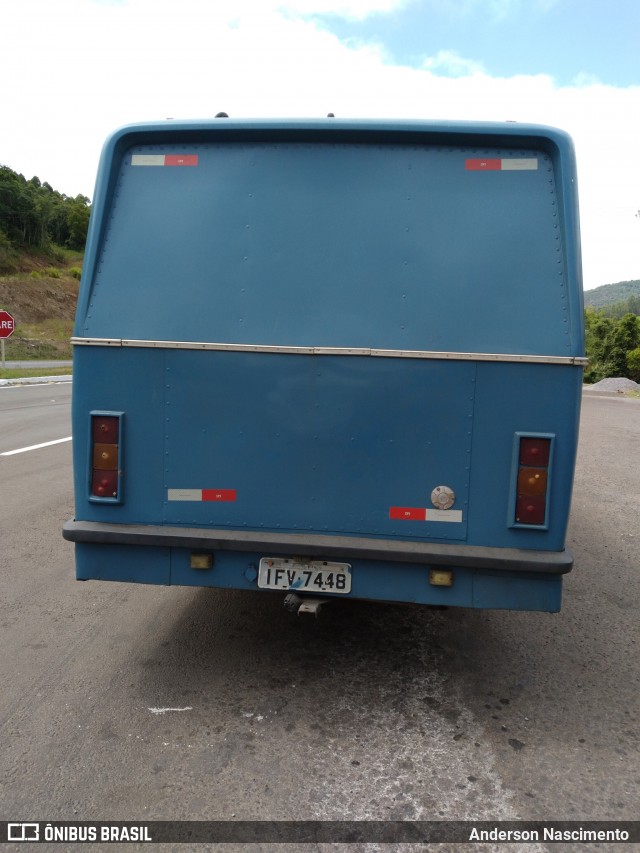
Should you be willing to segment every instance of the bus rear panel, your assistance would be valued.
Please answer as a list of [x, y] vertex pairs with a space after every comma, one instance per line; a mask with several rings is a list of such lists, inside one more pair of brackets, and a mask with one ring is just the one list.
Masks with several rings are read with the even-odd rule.
[[202, 586], [469, 607], [554, 611], [560, 608], [563, 575], [573, 566], [565, 541], [574, 472], [584, 357], [575, 167], [571, 142], [562, 132], [534, 126], [326, 121], [218, 121], [132, 125], [108, 139], [100, 166], [74, 335], [73, 435], [76, 508], [63, 534], [75, 543], [78, 578]]

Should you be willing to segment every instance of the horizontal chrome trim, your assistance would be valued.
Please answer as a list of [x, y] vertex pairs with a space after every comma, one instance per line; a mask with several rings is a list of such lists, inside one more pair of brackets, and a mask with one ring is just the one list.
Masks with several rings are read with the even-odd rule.
[[106, 338], [73, 337], [70, 342], [75, 346], [127, 347], [220, 351], [281, 354], [295, 354], [325, 356], [350, 356], [417, 359], [529, 363], [571, 365], [585, 367], [589, 361], [584, 357], [539, 355], [453, 352], [447, 351], [428, 351], [364, 348], [333, 347], [281, 346], [201, 342], [137, 340]]

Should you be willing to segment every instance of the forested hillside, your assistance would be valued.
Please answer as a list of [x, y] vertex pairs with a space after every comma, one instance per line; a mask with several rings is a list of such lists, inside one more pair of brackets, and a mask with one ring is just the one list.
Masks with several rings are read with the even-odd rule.
[[640, 314], [640, 280], [632, 280], [610, 284], [606, 284], [584, 293], [584, 301], [585, 307], [592, 307], [597, 309], [604, 308], [608, 311], [615, 305], [620, 317], [629, 312]]
[[30, 250], [45, 252], [53, 245], [81, 251], [85, 244], [90, 213], [89, 199], [81, 194], [72, 198], [52, 188], [47, 182], [43, 183], [35, 176], [28, 180], [22, 175], [15, 172], [7, 166], [0, 166], [0, 273], [12, 272], [19, 269], [19, 251]]
[[7, 166], [0, 166], [0, 308], [9, 311], [15, 319], [15, 332], [5, 343], [6, 359], [71, 358], [70, 339], [90, 213], [89, 199], [82, 195], [70, 197], [52, 188], [50, 184], [34, 177], [28, 180]]
[[640, 382], [640, 280], [632, 280], [601, 286], [584, 294], [585, 310], [586, 353], [589, 359], [589, 365], [585, 373], [585, 382], [593, 383], [608, 377], [625, 377]]

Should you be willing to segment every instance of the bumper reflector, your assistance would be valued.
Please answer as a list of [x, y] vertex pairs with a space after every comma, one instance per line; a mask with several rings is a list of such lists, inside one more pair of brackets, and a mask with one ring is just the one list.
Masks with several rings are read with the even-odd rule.
[[213, 555], [204, 553], [191, 553], [190, 558], [190, 567], [193, 569], [204, 570], [211, 569], [213, 565]]
[[436, 586], [440, 586], [451, 587], [453, 584], [453, 572], [448, 570], [433, 569], [429, 571], [429, 584]]

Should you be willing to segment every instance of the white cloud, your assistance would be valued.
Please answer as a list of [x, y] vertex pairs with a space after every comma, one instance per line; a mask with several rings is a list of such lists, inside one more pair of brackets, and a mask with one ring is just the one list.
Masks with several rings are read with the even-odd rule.
[[580, 72], [575, 76], [571, 82], [571, 85], [575, 87], [583, 87], [601, 85], [601, 80], [594, 74], [590, 72]]
[[546, 14], [562, 0], [423, 0], [425, 5], [434, 9], [440, 14], [444, 14], [453, 19], [460, 19], [480, 14], [483, 18], [496, 23], [503, 22], [524, 11], [537, 14]]
[[484, 73], [484, 68], [482, 63], [460, 56], [456, 51], [448, 50], [440, 50], [435, 56], [426, 58], [423, 63], [423, 68], [436, 73], [441, 73], [447, 76], [457, 77], [466, 76], [479, 73]]
[[273, 0], [274, 5], [285, 13], [303, 15], [332, 15], [351, 20], [362, 20], [374, 14], [388, 14], [407, 6], [410, 0]]
[[[5, 10], [0, 75], [5, 81], [0, 117], [0, 162], [31, 177], [34, 173], [62, 192], [91, 194], [100, 147], [108, 132], [125, 123], [152, 119], [213, 117], [220, 109], [234, 116], [323, 116], [330, 111], [342, 117], [427, 118], [537, 122], [565, 128], [575, 139], [578, 157], [586, 286], [593, 287], [606, 282], [640, 277], [640, 222], [633, 216], [640, 206], [640, 170], [636, 151], [640, 134], [639, 87], [617, 88], [582, 79], [579, 85], [559, 87], [546, 75], [491, 78], [480, 64], [449, 51], [438, 52], [421, 70], [391, 64], [380, 45], [346, 44], [299, 13], [321, 7], [310, 0], [286, 0], [289, 11], [283, 14], [285, 0], [184, 0], [178, 5], [152, 0], [100, 3], [90, 0], [22, 0]], [[361, 14], [378, 10], [394, 0], [325, 0], [323, 7]]]

